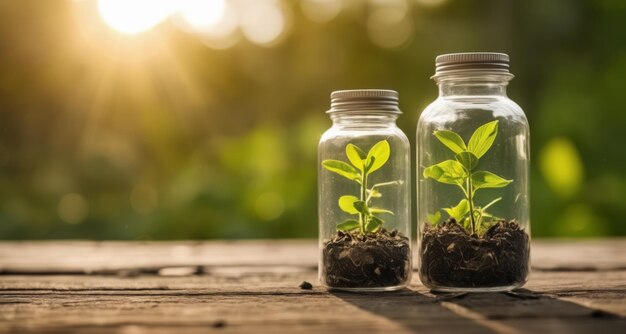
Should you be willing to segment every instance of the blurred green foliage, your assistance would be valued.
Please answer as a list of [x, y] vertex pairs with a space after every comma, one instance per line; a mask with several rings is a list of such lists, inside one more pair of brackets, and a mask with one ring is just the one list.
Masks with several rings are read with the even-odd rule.
[[198, 37], [176, 30], [167, 22], [147, 33], [135, 37], [93, 34], [83, 22], [98, 22], [98, 17], [74, 11], [77, 1], [7, 0], [0, 2], [0, 239], [86, 238], [91, 239], [186, 239], [315, 237], [317, 233], [316, 192], [316, 146], [320, 135], [331, 123], [325, 114], [331, 90], [354, 88], [389, 88], [399, 91], [404, 114], [398, 123], [412, 141], [419, 112], [438, 95], [430, 76], [434, 71], [434, 57], [440, 53], [466, 51], [500, 51], [510, 54], [515, 77], [508, 94], [525, 109], [532, 129], [532, 228], [534, 236], [593, 236], [626, 235], [626, 153], [621, 145], [626, 123], [626, 2], [617, 0], [575, 1], [563, 0], [493, 1], [400, 1], [405, 11], [400, 42], [369, 17], [387, 1], [350, 1], [334, 19], [320, 24], [304, 16], [300, 1], [283, 1], [291, 22], [282, 41], [268, 48], [243, 40], [224, 50], [210, 49]]

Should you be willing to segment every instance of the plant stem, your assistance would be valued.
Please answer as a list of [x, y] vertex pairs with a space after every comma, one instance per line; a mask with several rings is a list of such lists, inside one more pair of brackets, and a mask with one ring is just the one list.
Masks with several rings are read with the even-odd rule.
[[369, 205], [369, 201], [371, 200], [372, 196], [374, 190], [379, 187], [391, 185], [396, 185], [401, 183], [398, 181], [391, 181], [389, 182], [379, 183], [374, 185], [368, 190], [367, 189], [365, 190], [370, 192], [369, 193], [365, 202], [366, 202], [367, 205]]
[[[364, 170], [363, 173], [361, 181], [361, 189], [360, 200], [364, 202], [366, 201], [367, 197], [367, 174]], [[359, 213], [360, 219], [360, 228], [361, 234], [365, 234], [366, 215], [363, 213]]]
[[391, 185], [395, 185], [400, 184], [400, 182], [396, 180], [397, 181], [392, 181], [380, 183], [374, 185], [371, 189], [374, 189], [378, 187]]
[[471, 174], [470, 174], [467, 180], [467, 193], [466, 193], [468, 201], [469, 207], [470, 220], [471, 222], [472, 234], [476, 234], [476, 223], [475, 218], [473, 214], [474, 210], [473, 199], [473, 191], [472, 187]]

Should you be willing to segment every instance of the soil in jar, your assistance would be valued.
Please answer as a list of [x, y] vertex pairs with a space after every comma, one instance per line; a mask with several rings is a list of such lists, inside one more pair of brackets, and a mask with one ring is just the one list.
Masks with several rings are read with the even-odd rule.
[[452, 218], [436, 226], [425, 224], [420, 247], [421, 260], [420, 265], [420, 277], [423, 283], [431, 288], [442, 287], [469, 288], [482, 288], [511, 286], [524, 282], [527, 276], [529, 268], [529, 235], [514, 221], [500, 220], [492, 226], [481, 236], [469, 234]]
[[371, 288], [392, 287], [404, 284], [409, 279], [411, 271], [411, 255], [409, 238], [396, 230], [390, 230], [383, 229], [378, 232], [362, 234], [358, 232], [344, 232], [338, 231], [336, 236], [323, 244], [322, 276], [327, 286], [338, 288]]

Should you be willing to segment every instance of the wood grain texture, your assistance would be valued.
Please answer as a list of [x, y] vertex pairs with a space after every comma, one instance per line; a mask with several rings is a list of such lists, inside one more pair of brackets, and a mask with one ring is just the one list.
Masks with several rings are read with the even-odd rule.
[[[585, 241], [533, 241], [533, 272], [525, 289], [515, 294], [460, 294], [434, 295], [421, 285], [415, 274], [410, 289], [386, 294], [363, 294], [328, 292], [318, 286], [316, 278], [317, 243], [312, 241], [170, 242], [166, 243], [90, 242], [0, 242], [0, 332], [151, 333], [171, 332], [278, 333], [502, 333], [553, 332], [576, 333], [626, 333], [626, 241], [616, 239]], [[314, 284], [313, 290], [302, 290], [298, 286], [304, 279]]]

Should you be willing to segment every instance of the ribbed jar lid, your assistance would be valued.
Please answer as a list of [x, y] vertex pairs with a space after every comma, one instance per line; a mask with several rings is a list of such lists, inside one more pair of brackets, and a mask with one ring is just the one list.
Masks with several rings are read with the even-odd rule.
[[342, 90], [331, 92], [331, 109], [327, 111], [330, 113], [344, 111], [355, 111], [364, 110], [373, 111], [378, 110], [400, 114], [401, 112], [398, 105], [399, 96], [397, 92], [393, 90], [379, 89], [361, 89], [357, 90]]
[[440, 55], [436, 57], [436, 69], [435, 78], [443, 74], [447, 74], [452, 72], [470, 70], [485, 70], [493, 72], [509, 73], [509, 56], [503, 53], [485, 52], [470, 52], [466, 53], [453, 53]]

